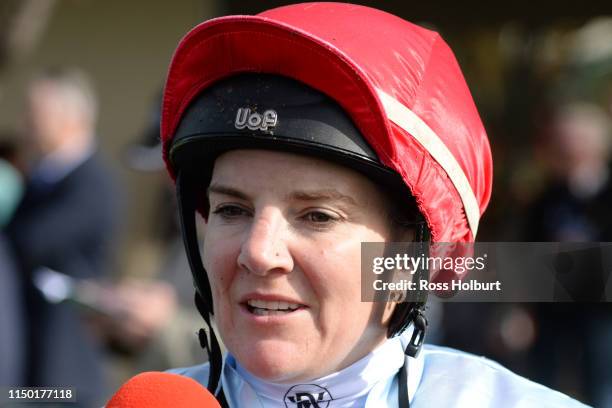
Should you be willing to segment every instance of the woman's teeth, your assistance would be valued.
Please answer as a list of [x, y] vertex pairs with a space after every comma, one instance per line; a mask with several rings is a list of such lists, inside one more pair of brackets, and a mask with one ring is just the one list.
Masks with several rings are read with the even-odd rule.
[[247, 301], [247, 305], [252, 313], [258, 315], [277, 315], [289, 313], [294, 311], [300, 307], [299, 304], [281, 301], [267, 301], [255, 299]]

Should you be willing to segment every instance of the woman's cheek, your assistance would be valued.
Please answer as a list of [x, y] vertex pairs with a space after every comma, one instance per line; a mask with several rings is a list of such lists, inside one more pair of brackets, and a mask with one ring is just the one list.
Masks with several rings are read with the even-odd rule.
[[[229, 234], [223, 231], [223, 228], [215, 225], [209, 225], [203, 237], [204, 257], [208, 264], [216, 269], [225, 265], [227, 265], [227, 267], [236, 265], [236, 260], [240, 247], [240, 241], [238, 236]], [[231, 257], [234, 256], [233, 262], [231, 262]]]
[[212, 261], [209, 266], [208, 273], [211, 283], [221, 294], [226, 291], [231, 283], [232, 276], [235, 274], [236, 268], [234, 267], [236, 263], [235, 259], [233, 262], [227, 257], [221, 256], [223, 255], [216, 251], [216, 256], [214, 256]]

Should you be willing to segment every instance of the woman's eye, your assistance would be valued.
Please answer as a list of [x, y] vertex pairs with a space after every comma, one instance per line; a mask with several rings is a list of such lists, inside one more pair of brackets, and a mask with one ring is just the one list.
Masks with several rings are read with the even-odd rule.
[[320, 211], [310, 211], [302, 217], [302, 218], [311, 223], [316, 224], [329, 224], [337, 221], [337, 217], [335, 217], [327, 213]]
[[232, 205], [224, 205], [216, 208], [213, 212], [213, 214], [219, 215], [224, 218], [228, 219], [232, 219], [247, 215], [249, 213], [244, 209], [238, 206]]

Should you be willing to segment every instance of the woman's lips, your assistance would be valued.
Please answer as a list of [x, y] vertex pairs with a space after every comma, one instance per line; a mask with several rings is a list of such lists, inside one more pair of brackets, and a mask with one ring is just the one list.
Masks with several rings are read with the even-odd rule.
[[247, 305], [254, 309], [258, 309], [274, 311], [292, 311], [300, 307], [300, 304], [291, 302], [281, 301], [268, 301], [260, 299], [252, 299], [247, 301]]
[[260, 297], [255, 297], [253, 298], [249, 298], [240, 304], [251, 314], [257, 316], [279, 316], [291, 314], [306, 307], [305, 305], [294, 301], [274, 299], [269, 296], [267, 300]]

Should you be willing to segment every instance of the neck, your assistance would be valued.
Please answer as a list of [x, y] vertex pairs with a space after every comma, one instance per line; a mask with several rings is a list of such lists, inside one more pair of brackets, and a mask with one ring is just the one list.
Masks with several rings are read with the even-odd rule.
[[394, 378], [404, 362], [403, 348], [399, 338], [393, 338], [386, 341], [366, 356], [349, 366], [337, 372], [319, 378], [303, 381], [299, 384], [284, 384], [267, 381], [252, 375], [236, 362], [235, 373], [251, 387], [264, 408], [283, 406], [289, 402], [317, 402], [334, 400], [337, 407], [363, 407], [368, 395], [373, 388], [382, 383], [386, 383]]

